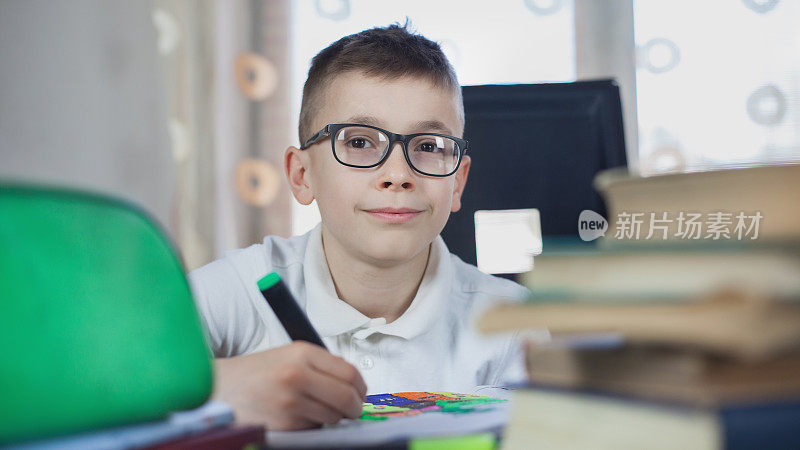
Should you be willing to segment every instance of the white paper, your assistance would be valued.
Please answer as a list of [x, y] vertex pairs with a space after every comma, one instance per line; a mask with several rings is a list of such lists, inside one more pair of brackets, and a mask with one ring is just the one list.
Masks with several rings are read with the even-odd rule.
[[533, 269], [533, 256], [542, 253], [542, 241], [539, 211], [535, 209], [520, 209], [516, 210], [480, 210], [475, 212], [475, 221], [477, 265], [481, 271], [492, 274], [501, 273], [520, 273], [527, 272]]
[[458, 436], [501, 429], [507, 423], [509, 416], [509, 402], [499, 402], [475, 405], [473, 411], [462, 413], [451, 413], [434, 411], [408, 417], [392, 417], [384, 421], [343, 420], [339, 424], [322, 429], [299, 431], [267, 431], [267, 445], [286, 448], [314, 448], [334, 446], [338, 447], [378, 445], [424, 437]]

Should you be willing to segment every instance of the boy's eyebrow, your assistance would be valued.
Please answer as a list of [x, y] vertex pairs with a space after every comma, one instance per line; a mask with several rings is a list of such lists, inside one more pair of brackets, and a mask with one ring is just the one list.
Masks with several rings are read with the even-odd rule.
[[417, 123], [413, 128], [414, 130], [427, 131], [436, 131], [440, 132], [444, 134], [452, 135], [452, 131], [442, 122], [438, 120], [425, 120]]
[[[416, 123], [412, 128], [415, 132], [438, 131], [444, 134], [452, 134], [452, 131], [442, 122], [438, 120], [424, 120]], [[346, 121], [349, 123], [357, 123], [382, 128], [380, 121], [376, 117], [360, 115], [351, 117]]]
[[366, 125], [373, 126], [381, 128], [381, 125], [379, 120], [372, 116], [358, 115], [360, 116], [353, 116], [346, 120], [347, 123], [354, 123]]

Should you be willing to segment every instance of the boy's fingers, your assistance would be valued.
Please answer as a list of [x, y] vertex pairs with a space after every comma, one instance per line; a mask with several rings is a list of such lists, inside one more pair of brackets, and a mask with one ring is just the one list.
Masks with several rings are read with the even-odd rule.
[[297, 415], [292, 416], [288, 416], [270, 421], [266, 421], [268, 427], [274, 431], [287, 431], [308, 429], [313, 428], [319, 425], [319, 422]]
[[344, 416], [341, 412], [313, 398], [304, 395], [299, 397], [293, 414], [316, 424], [335, 424]]
[[333, 355], [326, 351], [322, 350], [322, 354], [309, 359], [310, 364], [317, 370], [335, 377], [348, 384], [354, 387], [362, 400], [366, 396], [367, 388], [362, 376], [356, 368], [341, 358]]
[[311, 370], [302, 391], [313, 399], [336, 410], [343, 416], [355, 419], [361, 416], [362, 408], [362, 403], [361, 398], [353, 386], [345, 382], [326, 373]]

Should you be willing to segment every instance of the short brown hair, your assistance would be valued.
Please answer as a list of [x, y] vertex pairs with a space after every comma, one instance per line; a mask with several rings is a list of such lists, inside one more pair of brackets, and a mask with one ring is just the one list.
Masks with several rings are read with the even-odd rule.
[[[322, 50], [313, 58], [304, 87], [299, 122], [299, 138], [302, 145], [316, 130], [311, 129], [314, 116], [319, 110], [319, 100], [324, 90], [331, 82], [334, 76], [353, 71], [359, 71], [366, 76], [383, 78], [389, 80], [397, 79], [408, 76], [424, 78], [432, 82], [434, 86], [452, 89], [459, 98], [459, 104], [463, 105], [461, 99], [461, 90], [454, 70], [438, 44], [421, 35], [409, 31], [407, 22], [402, 25], [396, 23], [389, 26], [369, 29], [342, 38]], [[460, 114], [463, 123], [463, 110]]]

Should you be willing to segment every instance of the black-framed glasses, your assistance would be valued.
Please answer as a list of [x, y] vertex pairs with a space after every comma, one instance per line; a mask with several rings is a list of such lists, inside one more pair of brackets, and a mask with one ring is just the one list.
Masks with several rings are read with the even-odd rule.
[[378, 166], [386, 160], [395, 142], [402, 142], [405, 158], [411, 168], [424, 175], [439, 177], [447, 177], [456, 172], [469, 144], [466, 140], [448, 135], [433, 133], [417, 133], [405, 135], [393, 133], [377, 127], [361, 124], [343, 123], [341, 124], [329, 124], [309, 138], [299, 149], [304, 150], [327, 137], [331, 137], [332, 150], [336, 160], [346, 166], [360, 168], [369, 168]]

